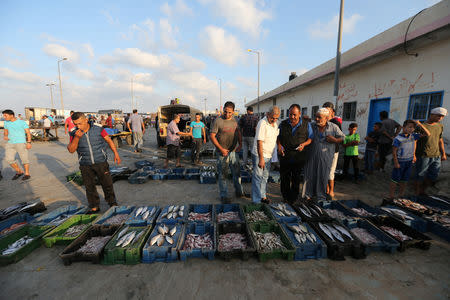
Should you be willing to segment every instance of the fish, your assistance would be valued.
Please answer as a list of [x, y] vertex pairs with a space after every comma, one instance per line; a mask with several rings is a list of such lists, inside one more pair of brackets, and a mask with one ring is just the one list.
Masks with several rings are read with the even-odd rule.
[[143, 209], [141, 213], [141, 215], [142, 215], [148, 211], [148, 207], [143, 207]]
[[394, 215], [399, 217], [403, 219], [410, 220], [414, 220], [414, 218], [410, 216], [403, 211], [398, 209], [393, 208], [381, 207], [381, 209], [389, 213], [394, 214]]
[[173, 210], [174, 211], [178, 211], [179, 207], [178, 205], [174, 207]]
[[311, 212], [309, 208], [305, 205], [303, 204], [301, 204], [302, 208], [310, 214], [311, 214]]
[[143, 208], [141, 207], [139, 208], [138, 208], [135, 214], [135, 216], [136, 218], [139, 214], [140, 216], [141, 211], [142, 213]]
[[124, 227], [124, 229], [120, 231], [117, 237], [117, 240], [121, 238], [127, 231], [129, 228], [129, 226], [125, 226], [127, 227]]
[[309, 240], [313, 243], [317, 242], [317, 239], [314, 234], [310, 233], [307, 233], [306, 235]]
[[245, 235], [240, 233], [226, 233], [228, 234], [223, 234], [219, 235], [218, 244], [218, 250], [222, 252], [226, 252], [239, 249], [245, 249], [248, 247], [247, 243], [247, 239]]
[[164, 223], [163, 227], [164, 233], [165, 234], [169, 233], [169, 229]]
[[150, 213], [150, 217], [154, 215], [153, 214], [156, 212], [156, 208], [154, 207], [153, 207]]
[[159, 247], [163, 245], [164, 243], [164, 237], [162, 234], [157, 240], [157, 246], [159, 246]]
[[294, 232], [295, 233], [300, 233], [300, 229], [298, 228], [296, 227], [298, 226], [293, 225], [293, 226], [286, 224], [286, 225], [290, 231]]
[[160, 234], [164, 235], [165, 233], [165, 231], [162, 226], [159, 226], [158, 229], [157, 229]]
[[180, 211], [184, 211], [185, 207], [184, 205], [179, 208]]
[[351, 229], [351, 232], [360, 239], [363, 243], [367, 245], [374, 244], [380, 242], [375, 236], [371, 234], [365, 229], [356, 227], [356, 228]]
[[343, 234], [348, 237], [352, 240], [353, 240], [353, 237], [351, 235], [346, 229], [339, 225], [335, 224], [333, 224], [334, 227]]
[[294, 233], [294, 236], [296, 240], [300, 243], [302, 243], [302, 239], [300, 235], [298, 233]]
[[174, 241], [170, 236], [166, 235], [165, 238], [168, 243], [172, 245], [174, 242]]
[[162, 219], [167, 217], [168, 213], [164, 213], [160, 215], [162, 216], [160, 218]]
[[335, 239], [334, 239], [332, 234], [324, 224], [323, 226], [323, 224], [319, 222], [318, 224], [320, 229], [333, 241], [335, 241]]
[[168, 211], [168, 213], [172, 212], [174, 208], [174, 206], [169, 206]]
[[217, 214], [217, 221], [218, 223], [230, 221], [228, 222], [239, 221], [241, 220], [241, 219], [238, 212], [234, 211], [230, 211], [228, 212], [224, 212]]
[[303, 225], [301, 224], [297, 224], [299, 225], [296, 225], [300, 231], [304, 232], [302, 233], [306, 233], [308, 232], [307, 228]]
[[147, 219], [149, 216], [150, 212], [148, 210], [143, 214], [142, 218], [143, 220], [147, 220]]
[[122, 238], [117, 240], [117, 242], [115, 246], [117, 247], [123, 244], [131, 234], [132, 233], [127, 233], [127, 234], [122, 237]]
[[334, 228], [333, 227], [326, 224], [325, 225], [336, 239], [341, 242], [345, 242], [345, 241], [341, 234]]
[[9, 255], [14, 253], [35, 239], [26, 235], [21, 238], [8, 246], [7, 248], [2, 251], [1, 255]]
[[181, 218], [182, 216], [183, 218], [184, 212], [183, 210], [179, 210], [178, 213], [178, 214]]
[[136, 234], [136, 231], [133, 231], [127, 238], [123, 243], [121, 247], [123, 248], [129, 245], [134, 238]]
[[169, 232], [170, 236], [173, 236], [177, 231], [177, 229], [175, 225], [172, 229], [171, 228]]
[[312, 218], [311, 214], [304, 210], [303, 208], [299, 207], [300, 211], [306, 216], [310, 218]]
[[150, 246], [153, 246], [158, 240], [158, 239], [163, 235], [159, 234], [157, 235], [156, 235], [152, 238], [150, 242]]
[[322, 209], [318, 206], [314, 204], [313, 207], [317, 210], [319, 210], [317, 211], [321, 214], [323, 214], [323, 213]]
[[139, 241], [139, 238], [144, 234], [144, 230], [141, 231], [141, 232], [136, 235], [131, 243], [132, 244], [133, 244], [138, 241]]

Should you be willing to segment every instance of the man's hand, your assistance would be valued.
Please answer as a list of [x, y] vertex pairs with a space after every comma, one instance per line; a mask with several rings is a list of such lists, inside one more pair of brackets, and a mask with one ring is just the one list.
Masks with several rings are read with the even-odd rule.
[[114, 162], [118, 165], [120, 165], [121, 161], [121, 159], [118, 153], [116, 152], [114, 155]]
[[66, 129], [65, 131], [65, 135], [69, 134], [68, 133]]
[[79, 138], [81, 138], [84, 134], [84, 132], [80, 129], [79, 129], [75, 132], [75, 136]]
[[400, 168], [400, 164], [398, 162], [394, 162], [394, 168], [399, 169]]
[[263, 158], [262, 160], [261, 157], [259, 160], [258, 167], [264, 170], [265, 166], [265, 162]]
[[285, 156], [284, 150], [283, 146], [279, 145], [281, 146], [278, 146], [278, 152], [281, 156]]
[[295, 149], [298, 150], [300, 152], [304, 150], [304, 144], [302, 143]]
[[415, 163], [416, 161], [417, 160], [415, 155], [414, 154], [412, 162]]
[[220, 149], [222, 156], [226, 157], [229, 153], [229, 150], [227, 149], [222, 149], [221, 150]]
[[206, 144], [206, 139], [207, 138], [203, 139], [203, 143]]
[[330, 135], [329, 134], [326, 138], [327, 142], [332, 143], [336, 143], [337, 139], [334, 137]]
[[32, 147], [31, 143], [27, 143], [26, 145], [26, 149], [29, 149], [27, 150], [31, 149], [31, 145]]
[[441, 161], [446, 161], [447, 159], [447, 155], [444, 153], [441, 157]]

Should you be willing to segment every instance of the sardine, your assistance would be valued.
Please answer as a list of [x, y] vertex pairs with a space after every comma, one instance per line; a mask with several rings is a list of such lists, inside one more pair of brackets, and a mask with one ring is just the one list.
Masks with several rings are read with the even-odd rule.
[[140, 212], [141, 213], [143, 208], [141, 207], [139, 208], [138, 208], [135, 214], [135, 216], [136, 218], [139, 214], [140, 216]]
[[127, 226], [122, 230], [120, 231], [117, 237], [117, 241], [118, 240], [126, 233], [129, 228], [129, 226]]
[[318, 224], [320, 229], [325, 233], [328, 237], [329, 238], [333, 241], [335, 241], [335, 239], [334, 239], [332, 234], [328, 228], [323, 225], [323, 224], [319, 222]]
[[323, 212], [321, 208], [317, 205], [314, 204], [313, 207], [321, 214], [323, 214]]
[[150, 213], [150, 217], [152, 217], [156, 210], [156, 207], [153, 207]]
[[173, 209], [173, 211], [176, 211], [174, 212], [178, 211], [179, 207], [177, 204]]
[[161, 235], [157, 240], [157, 246], [159, 246], [159, 247], [163, 245], [164, 244], [164, 240], [165, 240], [163, 235]]
[[169, 229], [164, 223], [163, 227], [164, 233], [165, 234], [169, 233]]
[[147, 219], [149, 216], [150, 212], [148, 210], [143, 214], [142, 218], [143, 220], [147, 220]]
[[150, 242], [150, 246], [153, 246], [158, 240], [158, 239], [163, 235], [159, 234], [157, 235], [156, 235], [152, 238]]
[[174, 241], [170, 236], [166, 235], [165, 238], [168, 243], [172, 245], [174, 242]]
[[175, 225], [171, 230], [170, 228], [169, 234], [170, 232], [170, 236], [172, 236], [176, 233], [177, 229]]
[[136, 231], [133, 231], [125, 241], [122, 245], [121, 247], [123, 248], [130, 244], [131, 242], [134, 238], [136, 234]]
[[307, 233], [306, 235], [309, 240], [313, 243], [317, 242], [317, 240], [314, 234], [310, 233]]
[[135, 236], [131, 244], [133, 244], [137, 242], [138, 240], [139, 242], [139, 238], [144, 234], [144, 230], [143, 230]]
[[343, 234], [348, 237], [352, 240], [353, 240], [353, 237], [351, 235], [346, 229], [339, 225], [335, 224], [333, 224], [334, 227]]
[[172, 212], [174, 208], [174, 206], [170, 206], [168, 209], [168, 213]]
[[115, 246], [117, 247], [123, 244], [127, 239], [129, 237], [131, 233], [128, 233], [125, 235], [119, 240], [118, 241]]

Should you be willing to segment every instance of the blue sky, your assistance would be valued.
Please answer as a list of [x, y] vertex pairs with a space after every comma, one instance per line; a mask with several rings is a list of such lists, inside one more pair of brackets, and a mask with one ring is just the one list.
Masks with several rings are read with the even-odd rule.
[[[181, 102], [203, 109], [205, 97], [208, 111], [219, 106], [219, 77], [222, 82], [222, 99], [235, 101], [239, 108], [257, 96], [257, 56], [246, 51], [250, 48], [261, 51], [261, 94], [271, 90], [286, 82], [291, 71], [301, 74], [332, 58], [336, 50], [338, 0], [307, 1], [219, 0], [128, 1], [36, 1], [2, 0], [0, 7], [0, 108], [11, 108], [22, 113], [25, 106], [51, 107], [50, 92], [47, 83], [58, 83], [57, 60], [63, 56], [69, 59], [61, 63], [64, 104], [66, 109], [89, 111], [112, 108], [131, 110], [131, 78], [134, 78], [134, 89], [139, 111], [154, 112], [158, 106], [166, 104], [174, 97], [180, 98]], [[367, 1], [345, 0], [343, 52], [404, 20], [438, 1], [426, 0]], [[56, 109], [61, 107], [59, 88], [57, 84], [53, 91]]]

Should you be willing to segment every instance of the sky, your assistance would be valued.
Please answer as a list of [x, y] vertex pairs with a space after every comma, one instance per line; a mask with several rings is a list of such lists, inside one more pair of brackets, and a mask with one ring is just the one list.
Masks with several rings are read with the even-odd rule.
[[[169, 104], [171, 99], [179, 98], [181, 103], [204, 109], [211, 111], [219, 107], [221, 89], [222, 103], [229, 100], [235, 102], [238, 109], [243, 110], [244, 105], [257, 97], [257, 54], [246, 50], [251, 49], [260, 52], [260, 95], [287, 82], [291, 71], [301, 75], [335, 56], [339, 7], [339, 0], [298, 1], [284, 0], [245, 0], [101, 1], [45, 1], [1, 0], [0, 5], [0, 109], [10, 108], [22, 114], [25, 106], [38, 107], [51, 107], [50, 84], [55, 84], [52, 88], [55, 108], [61, 109], [61, 96], [58, 77], [58, 59], [68, 57], [60, 63], [63, 101], [65, 109], [94, 112], [103, 109], [122, 109], [125, 113], [132, 110], [132, 86], [137, 107], [140, 112], [155, 112], [158, 106]], [[439, 1], [433, 0], [345, 0], [342, 45], [343, 52], [386, 30]]]

